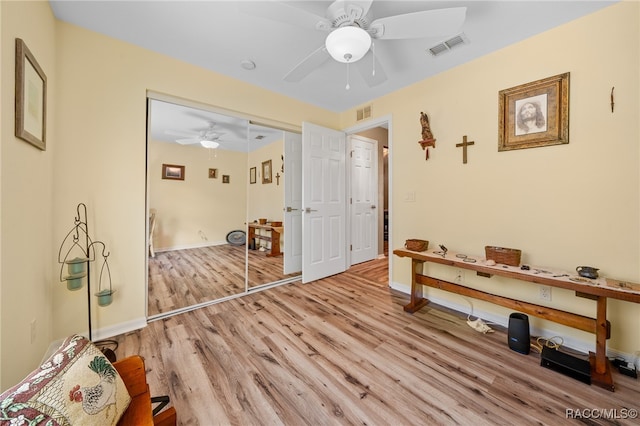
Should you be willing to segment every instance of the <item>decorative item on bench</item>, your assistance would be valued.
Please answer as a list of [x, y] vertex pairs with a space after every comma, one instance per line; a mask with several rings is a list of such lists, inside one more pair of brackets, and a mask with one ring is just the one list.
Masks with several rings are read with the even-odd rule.
[[429, 241], [420, 239], [407, 239], [405, 243], [405, 247], [409, 250], [421, 252], [427, 250], [428, 248]]
[[430, 125], [428, 117], [424, 112], [420, 112], [420, 122], [422, 129], [422, 140], [418, 142], [422, 148], [425, 152], [425, 160], [429, 160], [429, 153], [428, 146], [435, 148], [435, 144], [436, 140], [433, 135], [430, 129]]
[[492, 246], [485, 246], [486, 259], [495, 261], [496, 263], [503, 264], [511, 266], [519, 266], [521, 259], [521, 250], [517, 249], [508, 248]]
[[[88, 326], [89, 340], [92, 340], [91, 289], [91, 272], [90, 263], [101, 257], [102, 263], [98, 277], [98, 292], [94, 295], [98, 296], [98, 305], [103, 307], [112, 304], [114, 290], [112, 289], [110, 269], [108, 263], [108, 254], [105, 244], [101, 241], [93, 241], [89, 235], [87, 216], [87, 209], [85, 204], [81, 203], [77, 205], [77, 214], [74, 220], [74, 225], [64, 238], [58, 252], [58, 261], [61, 265], [60, 274], [60, 282], [67, 282], [67, 289], [74, 291], [82, 288], [82, 278], [87, 277], [87, 286]], [[101, 251], [96, 254], [96, 246], [101, 246]], [[108, 287], [103, 287], [103, 282], [108, 281]], [[67, 268], [68, 275], [65, 276], [65, 264]]]
[[282, 222], [280, 221], [273, 221], [269, 222], [271, 226], [276, 227], [280, 227], [282, 226]]
[[599, 275], [598, 274], [598, 268], [596, 268], [588, 266], [579, 266], [575, 269], [581, 277], [583, 277], [591, 279], [597, 279]]

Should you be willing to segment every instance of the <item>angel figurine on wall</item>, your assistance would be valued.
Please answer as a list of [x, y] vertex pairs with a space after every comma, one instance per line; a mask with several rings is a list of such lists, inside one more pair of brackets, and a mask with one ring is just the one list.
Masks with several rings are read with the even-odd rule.
[[436, 139], [434, 138], [432, 133], [430, 129], [430, 125], [428, 117], [424, 112], [420, 112], [420, 122], [422, 129], [422, 140], [418, 142], [421, 145], [422, 149], [426, 151], [425, 160], [429, 160], [429, 153], [428, 146], [435, 148], [435, 143]]

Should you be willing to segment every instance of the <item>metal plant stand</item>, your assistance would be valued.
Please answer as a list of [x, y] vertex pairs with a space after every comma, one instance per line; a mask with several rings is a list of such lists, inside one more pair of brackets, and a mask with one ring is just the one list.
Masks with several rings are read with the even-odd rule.
[[[89, 234], [87, 215], [87, 206], [81, 202], [77, 207], [77, 213], [74, 220], [74, 225], [66, 235], [59, 249], [58, 261], [61, 265], [60, 274], [60, 282], [66, 282], [68, 290], [74, 291], [81, 289], [84, 278], [86, 277], [87, 285], [88, 331], [90, 340], [92, 341], [91, 288], [91, 263], [100, 259], [102, 263], [98, 277], [98, 293], [94, 294], [98, 297], [98, 306], [108, 306], [111, 302], [114, 291], [111, 285], [111, 276], [108, 261], [109, 252], [106, 252], [106, 246], [102, 241], [92, 240]], [[102, 288], [103, 280], [108, 282], [108, 287]], [[65, 264], [67, 268], [67, 275], [65, 275]], [[102, 247], [98, 251], [95, 246]]]

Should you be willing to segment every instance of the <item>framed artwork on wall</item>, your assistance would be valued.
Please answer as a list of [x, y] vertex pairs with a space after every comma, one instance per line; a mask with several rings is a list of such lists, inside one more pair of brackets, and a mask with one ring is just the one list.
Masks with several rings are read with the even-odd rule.
[[267, 160], [262, 163], [262, 183], [265, 184], [272, 183], [272, 162], [271, 160]]
[[503, 151], [563, 144], [569, 144], [569, 73], [562, 74], [503, 90], [499, 92], [499, 126], [498, 151]]
[[222, 183], [226, 184], [230, 183], [230, 175], [222, 175]]
[[185, 166], [168, 164], [162, 164], [162, 179], [175, 180], [184, 180], [185, 176]]
[[255, 167], [253, 167], [251, 168], [250, 169], [249, 175], [250, 179], [250, 184], [255, 184], [256, 182], [256, 178], [257, 168]]
[[217, 169], [213, 168], [209, 168], [208, 171], [208, 175], [209, 179], [217, 179], [218, 175], [218, 173]]
[[22, 39], [17, 38], [15, 49], [15, 136], [28, 142], [42, 150], [46, 150], [46, 117], [47, 83], [46, 75]]

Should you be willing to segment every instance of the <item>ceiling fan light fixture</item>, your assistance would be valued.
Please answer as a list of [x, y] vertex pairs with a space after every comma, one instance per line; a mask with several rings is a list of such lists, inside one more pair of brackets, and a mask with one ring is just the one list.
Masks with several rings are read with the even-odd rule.
[[327, 36], [325, 43], [326, 48], [330, 55], [338, 62], [347, 63], [355, 62], [361, 59], [369, 50], [372, 42], [371, 37], [366, 31], [361, 28], [353, 26], [348, 26], [336, 29]]
[[214, 141], [206, 140], [201, 140], [200, 143], [203, 147], [211, 149], [214, 149], [219, 147], [219, 143]]

